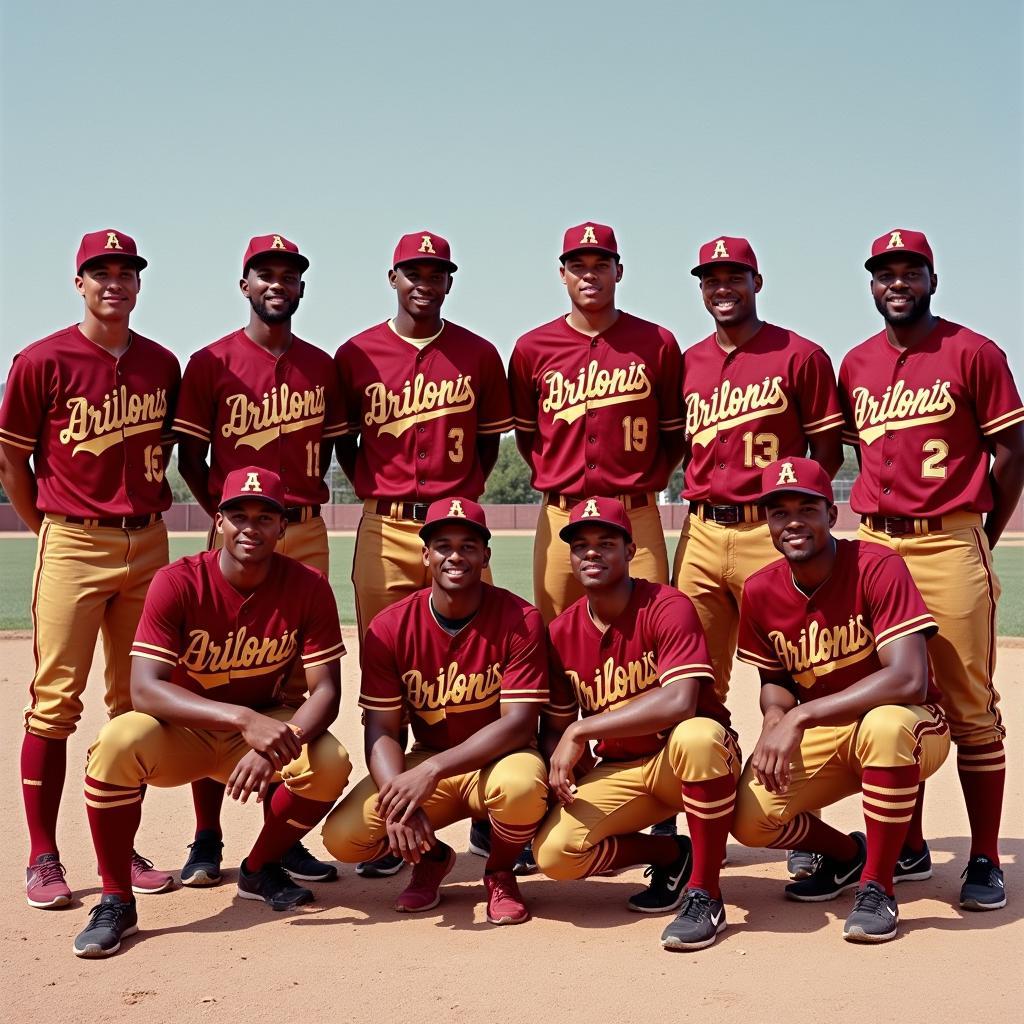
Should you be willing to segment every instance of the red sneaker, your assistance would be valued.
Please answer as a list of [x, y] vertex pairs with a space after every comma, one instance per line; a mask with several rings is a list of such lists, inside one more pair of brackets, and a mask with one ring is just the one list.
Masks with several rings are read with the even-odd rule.
[[511, 871], [501, 871], [484, 874], [484, 883], [488, 892], [487, 917], [489, 922], [497, 925], [516, 924], [529, 920], [530, 914], [521, 895], [515, 874]]
[[66, 906], [72, 901], [72, 894], [64, 879], [65, 871], [57, 853], [46, 853], [38, 856], [36, 860], [26, 871], [26, 896], [28, 904], [33, 907], [44, 909]]
[[131, 864], [131, 875], [132, 889], [135, 893], [148, 894], [161, 893], [173, 887], [173, 878], [170, 874], [155, 869], [152, 861], [148, 860], [133, 850]]
[[448, 851], [445, 860], [423, 859], [413, 867], [409, 885], [398, 897], [394, 905], [396, 912], [413, 913], [427, 911], [437, 906], [440, 901], [439, 887], [443, 880], [453, 869], [456, 858], [455, 851], [443, 844]]

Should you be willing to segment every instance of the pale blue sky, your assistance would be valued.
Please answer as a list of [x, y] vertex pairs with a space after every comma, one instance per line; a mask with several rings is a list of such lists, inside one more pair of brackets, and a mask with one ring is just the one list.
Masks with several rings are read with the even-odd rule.
[[385, 275], [398, 234], [423, 228], [448, 236], [460, 267], [445, 315], [491, 338], [506, 356], [517, 335], [567, 308], [556, 271], [562, 229], [591, 217], [617, 228], [625, 269], [619, 305], [671, 328], [685, 347], [706, 334], [710, 323], [688, 271], [699, 244], [718, 234], [746, 234], [753, 242], [766, 277], [760, 313], [824, 344], [835, 360], [879, 326], [862, 266], [871, 238], [894, 226], [924, 229], [933, 243], [940, 282], [936, 311], [996, 338], [1022, 372], [1022, 17], [1018, 0], [965, 3], [540, 3], [350, 4], [328, 3], [5, 3], [2, 26], [2, 378], [17, 348], [79, 318], [80, 302], [72, 287], [74, 252], [82, 232], [112, 226], [135, 235], [150, 264], [133, 324], [183, 356], [244, 322], [248, 311], [236, 288], [241, 255], [249, 235], [274, 231], [293, 237], [313, 261], [295, 330], [328, 350], [394, 310]]

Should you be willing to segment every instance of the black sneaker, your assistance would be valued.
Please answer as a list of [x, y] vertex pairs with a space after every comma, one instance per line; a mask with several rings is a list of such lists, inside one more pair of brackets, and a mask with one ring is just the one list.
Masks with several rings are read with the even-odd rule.
[[119, 950], [122, 939], [138, 932], [136, 905], [135, 899], [125, 902], [115, 894], [104, 894], [98, 904], [91, 910], [88, 925], [74, 940], [73, 951], [76, 956], [84, 958], [103, 958], [113, 955]]
[[325, 882], [338, 880], [338, 872], [335, 865], [323, 862], [313, 856], [301, 842], [297, 842], [282, 856], [281, 865], [293, 880], [304, 881]]
[[677, 918], [664, 929], [661, 938], [662, 947], [668, 950], [696, 950], [708, 947], [714, 943], [718, 934], [727, 928], [723, 900], [713, 898], [705, 890], [694, 888], [686, 890]]
[[249, 873], [244, 859], [238, 872], [237, 891], [240, 898], [265, 901], [274, 911], [284, 911], [313, 901], [314, 895], [310, 890], [295, 885], [279, 863], [267, 863], [260, 871]]
[[628, 909], [641, 913], [666, 913], [677, 909], [683, 900], [685, 887], [692, 869], [692, 847], [689, 837], [677, 837], [674, 838], [679, 847], [679, 855], [672, 865], [665, 867], [659, 867], [652, 865], [645, 870], [645, 876], [651, 879], [647, 889], [630, 897], [627, 902]]
[[788, 850], [787, 855], [787, 869], [789, 876], [792, 880], [801, 880], [811, 877], [816, 869], [819, 856], [809, 851], [797, 850]]
[[376, 859], [358, 863], [355, 870], [359, 876], [367, 878], [376, 878], [389, 877], [398, 873], [403, 868], [405, 861], [400, 857], [389, 852]]
[[180, 880], [183, 885], [201, 887], [218, 885], [222, 879], [221, 867], [223, 844], [219, 833], [211, 830], [200, 830], [196, 835], [194, 842], [189, 845], [190, 853], [180, 873]]
[[866, 839], [862, 832], [854, 832], [849, 835], [858, 843], [858, 853], [856, 857], [848, 861], [841, 862], [826, 856], [819, 857], [817, 867], [811, 876], [803, 880], [791, 883], [785, 887], [786, 896], [791, 899], [804, 902], [820, 902], [834, 899], [846, 891], [857, 886], [866, 860]]
[[987, 857], [982, 855], [971, 858], [961, 877], [965, 879], [960, 894], [959, 904], [961, 908], [976, 911], [998, 910], [1006, 905], [1006, 900], [1003, 871]]
[[673, 816], [652, 826], [649, 833], [653, 836], [676, 836], [678, 832], [676, 816]]
[[897, 903], [894, 897], [890, 897], [876, 882], [869, 882], [866, 886], [857, 890], [852, 911], [845, 923], [843, 937], [848, 941], [862, 943], [879, 943], [889, 941], [896, 937], [899, 916]]
[[924, 880], [932, 877], [932, 863], [928, 846], [926, 842], [921, 850], [916, 852], [909, 850], [906, 846], [902, 849], [894, 869], [893, 879], [894, 883], [909, 881]]
[[491, 848], [491, 824], [488, 818], [477, 821], [472, 821], [469, 836], [469, 852], [475, 855], [486, 858], [490, 856]]
[[539, 870], [533, 854], [532, 847], [532, 843], [528, 843], [519, 856], [513, 868], [514, 874], [521, 877], [535, 874]]

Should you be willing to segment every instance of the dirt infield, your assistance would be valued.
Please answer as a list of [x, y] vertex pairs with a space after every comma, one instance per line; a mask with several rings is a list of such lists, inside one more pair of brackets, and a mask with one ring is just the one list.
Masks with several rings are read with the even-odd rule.
[[[902, 918], [901, 938], [881, 947], [852, 946], [840, 938], [850, 898], [819, 905], [790, 904], [782, 898], [783, 866], [776, 855], [731, 845], [723, 880], [729, 926], [712, 949], [693, 954], [664, 954], [657, 943], [666, 919], [629, 914], [623, 901], [642, 884], [642, 871], [566, 885], [534, 877], [522, 887], [536, 917], [521, 927], [495, 928], [484, 921], [480, 860], [466, 853], [466, 824], [457, 824], [444, 834], [461, 854], [440, 907], [420, 917], [399, 917], [389, 907], [404, 877], [364, 882], [347, 866], [335, 884], [316, 886], [318, 902], [293, 914], [274, 914], [261, 905], [234, 900], [234, 868], [258, 828], [259, 812], [254, 807], [226, 809], [228, 883], [211, 890], [179, 890], [139, 899], [140, 933], [109, 961], [78, 961], [70, 947], [99, 891], [77, 771], [102, 720], [99, 671], [94, 667], [83, 725], [72, 739], [60, 839], [70, 883], [80, 901], [61, 911], [33, 911], [23, 900], [25, 844], [17, 765], [32, 647], [25, 637], [0, 637], [0, 691], [4, 703], [1, 808], [9, 833], [0, 870], [3, 913], [11, 915], [0, 936], [8, 1020], [162, 1023], [168, 1021], [386, 1022], [691, 1021], [809, 1024], [830, 1020], [998, 1020], [1011, 1015], [1023, 936], [1024, 880], [1017, 868], [1024, 852], [1024, 803], [1019, 745], [1012, 745], [1002, 853], [1011, 901], [1004, 911], [968, 915], [953, 906], [969, 844], [953, 757], [928, 785], [926, 824], [936, 868], [932, 880], [898, 886]], [[180, 868], [193, 825], [189, 792], [150, 790], [138, 847], [164, 869]], [[1024, 672], [1024, 648], [1001, 648], [998, 674], [1011, 741], [1024, 733], [1024, 709], [1019, 682]], [[746, 749], [757, 735], [756, 678], [746, 666], [736, 666], [731, 704]], [[348, 656], [343, 714], [335, 729], [362, 774], [361, 738], [354, 696], [355, 657]], [[846, 829], [862, 828], [858, 802], [849, 800], [827, 812], [829, 820]]]

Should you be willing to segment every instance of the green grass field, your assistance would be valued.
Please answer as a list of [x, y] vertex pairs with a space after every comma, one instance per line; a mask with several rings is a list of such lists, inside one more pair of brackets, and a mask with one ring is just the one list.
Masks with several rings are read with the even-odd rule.
[[[0, 564], [2, 571], [0, 590], [0, 630], [30, 629], [29, 597], [35, 547], [34, 538], [0, 538]], [[998, 627], [1000, 635], [1024, 636], [1024, 549], [1017, 547], [997, 548], [995, 562], [1003, 588]], [[528, 536], [494, 537], [492, 566], [495, 581], [527, 599], [532, 599], [532, 538]], [[350, 573], [354, 537], [331, 537], [331, 582], [338, 600], [343, 623], [355, 625], [355, 617]], [[173, 537], [170, 541], [171, 558], [175, 558], [201, 550], [205, 537], [197, 534], [185, 537]]]

